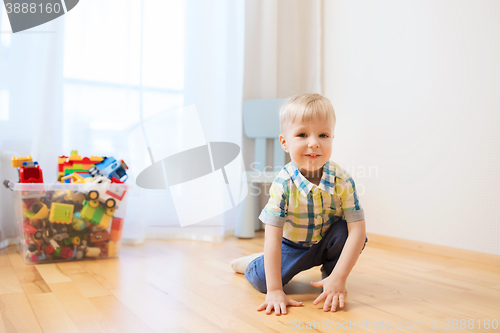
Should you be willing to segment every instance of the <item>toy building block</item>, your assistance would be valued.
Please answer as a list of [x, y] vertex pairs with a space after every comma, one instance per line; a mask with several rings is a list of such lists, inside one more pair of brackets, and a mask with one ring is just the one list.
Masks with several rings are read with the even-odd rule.
[[50, 240], [50, 245], [52, 245], [55, 251], [53, 252], [58, 256], [59, 256], [61, 251], [62, 251], [62, 250], [58, 243], [53, 239]]
[[80, 155], [78, 155], [78, 151], [76, 150], [72, 150], [69, 158], [70, 161], [75, 161], [73, 160], [80, 161], [82, 159]]
[[75, 244], [73, 247], [72, 256], [68, 259], [70, 260], [74, 260], [76, 258], [77, 254], [77, 247]]
[[91, 207], [89, 201], [85, 200], [83, 203], [83, 208], [81, 212], [81, 217], [92, 224], [97, 225], [101, 228], [104, 229], [108, 229], [112, 219], [112, 215], [108, 215], [109, 210], [102, 207], [102, 206], [98, 205], [95, 207]]
[[19, 169], [19, 182], [22, 183], [43, 183], [43, 174], [38, 164], [38, 162], [23, 162], [21, 167]]
[[87, 226], [87, 222], [81, 217], [81, 212], [78, 212], [73, 214], [72, 222], [71, 224], [74, 230], [79, 231], [80, 231], [84, 230]]
[[61, 249], [60, 257], [64, 259], [68, 259], [72, 257], [73, 255], [73, 249], [71, 247], [67, 246], [62, 246]]
[[108, 257], [114, 257], [117, 253], [118, 249], [117, 248], [117, 242], [113, 241], [110, 241], [108, 244]]
[[68, 175], [61, 178], [61, 181], [64, 182], [68, 179], [70, 183], [85, 183], [85, 178], [83, 177], [79, 174], [74, 172], [74, 173]]
[[100, 223], [96, 226], [102, 229], [108, 229], [110, 225], [112, 218], [112, 217], [108, 215], [104, 215]]
[[112, 221], [110, 236], [110, 240], [116, 242], [120, 241], [122, 233], [123, 227], [123, 221], [125, 221], [121, 218], [116, 218], [115, 216]]
[[111, 183], [115, 183], [122, 184], [125, 183], [121, 181], [115, 177], [111, 177]]
[[102, 257], [108, 257], [108, 242], [98, 242], [100, 243], [96, 243], [96, 246], [100, 248], [101, 251], [99, 256]]
[[47, 206], [38, 200], [36, 200], [36, 201], [31, 207], [31, 217], [27, 214], [26, 214], [30, 220], [31, 221], [39, 220], [47, 218], [49, 214], [49, 210]]
[[[77, 154], [77, 151], [72, 151], [70, 156], [59, 156], [58, 161], [58, 181], [61, 181], [61, 178], [67, 175], [75, 173], [79, 175], [83, 178], [90, 177], [88, 170], [92, 167], [97, 163], [100, 163], [104, 158], [96, 156], [92, 156], [89, 158], [85, 157], [83, 158]], [[69, 180], [66, 181], [69, 182]]]
[[88, 257], [99, 257], [101, 250], [100, 248], [96, 247], [87, 247], [86, 250], [85, 256]]
[[51, 254], [55, 251], [53, 246], [51, 245], [47, 245], [44, 250], [46, 254]]
[[49, 220], [50, 222], [57, 223], [61, 223], [68, 224], [72, 223], [73, 218], [73, 214], [74, 206], [75, 205], [52, 202], [50, 211]]
[[99, 230], [95, 232], [92, 232], [90, 235], [90, 242], [93, 243], [103, 242], [109, 240], [109, 238], [110, 236], [108, 231], [106, 230]]
[[71, 243], [75, 246], [77, 246], [81, 244], [81, 238], [79, 236], [75, 236], [71, 238]]
[[12, 167], [16, 168], [20, 168], [22, 166], [23, 162], [32, 162], [32, 157], [30, 156], [26, 156], [28, 157], [12, 157]]

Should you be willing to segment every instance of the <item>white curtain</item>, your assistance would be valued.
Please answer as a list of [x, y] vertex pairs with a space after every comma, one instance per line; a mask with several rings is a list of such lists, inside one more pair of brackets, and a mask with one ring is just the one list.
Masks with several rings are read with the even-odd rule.
[[[111, 0], [107, 1], [87, 0], [81, 2], [69, 13], [55, 20], [22, 33], [1, 33], [0, 53], [0, 180], [17, 178], [17, 173], [10, 165], [10, 157], [30, 155], [41, 164], [46, 182], [53, 182], [56, 178], [57, 156], [70, 154], [70, 150], [77, 150], [81, 156], [101, 155], [128, 160], [127, 138], [132, 129], [143, 121], [150, 119], [163, 112], [192, 104], [196, 105], [208, 141], [228, 141], [241, 145], [241, 109], [243, 74], [244, 1], [144, 0]], [[125, 241], [139, 242], [148, 237], [220, 240], [234, 224], [236, 208], [217, 218], [183, 229], [179, 226], [168, 190], [144, 190], [137, 187], [130, 194], [123, 237]], [[4, 188], [0, 190], [0, 248], [10, 243], [15, 239], [14, 219], [11, 206], [12, 194]], [[11, 30], [2, 5], [2, 31]], [[130, 173], [129, 183], [135, 183], [134, 174]]]
[[[232, 142], [241, 146], [241, 112], [243, 77], [244, 35], [244, 2], [231, 0], [206, 1], [186, 0], [184, 62], [185, 60], [184, 91], [184, 105], [196, 105], [205, 137], [208, 142]], [[233, 230], [238, 216], [238, 206], [223, 214], [200, 223], [180, 228], [168, 190], [164, 193], [159, 190], [149, 211], [144, 210], [137, 215], [148, 216], [149, 222], [144, 231], [146, 238], [185, 238], [215, 241], [220, 241]], [[145, 202], [146, 191], [141, 190], [141, 199]], [[151, 212], [155, 213], [162, 210], [160, 214], [152, 216]], [[190, 129], [186, 128], [182, 132], [189, 133]], [[170, 206], [162, 206], [167, 201]], [[146, 202], [142, 207], [148, 207]], [[141, 230], [141, 224], [136, 227]], [[192, 209], [196, 209], [195, 202]], [[164, 218], [170, 216], [169, 220]]]
[[[245, 55], [243, 99], [278, 98], [286, 98], [299, 93], [322, 93], [322, 56], [323, 0], [248, 0], [245, 7]], [[254, 141], [244, 137], [243, 142], [244, 159], [246, 170], [251, 170], [250, 166], [254, 159]], [[273, 161], [273, 140], [267, 140], [267, 161]], [[267, 201], [267, 188], [260, 189], [266, 194], [259, 196], [261, 210]], [[287, 153], [286, 162], [291, 161]]]
[[[42, 27], [34, 28], [31, 32], [12, 34], [8, 33], [10, 28], [3, 4], [2, 7], [1, 25], [3, 32], [0, 36], [0, 136], [0, 180], [17, 180], [17, 171], [11, 167], [11, 159], [13, 155], [20, 156], [32, 155], [43, 167], [44, 179], [48, 181], [55, 181], [57, 166], [57, 152], [62, 152], [62, 113], [63, 91], [62, 87], [63, 57], [64, 18], [50, 22]], [[0, 191], [0, 248], [15, 243], [15, 229], [14, 212], [12, 211], [13, 197], [11, 192], [2, 187]]]

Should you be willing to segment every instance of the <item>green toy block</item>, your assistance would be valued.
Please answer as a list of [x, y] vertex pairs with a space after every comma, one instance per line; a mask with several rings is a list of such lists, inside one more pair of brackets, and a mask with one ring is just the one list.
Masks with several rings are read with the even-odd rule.
[[49, 220], [51, 222], [70, 224], [72, 220], [74, 206], [75, 205], [52, 202], [50, 211]]

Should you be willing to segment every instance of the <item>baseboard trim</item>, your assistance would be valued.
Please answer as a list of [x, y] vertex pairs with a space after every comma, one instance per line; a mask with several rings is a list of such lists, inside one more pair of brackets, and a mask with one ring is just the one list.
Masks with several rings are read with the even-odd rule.
[[210, 242], [217, 243], [222, 242], [228, 238], [234, 235], [234, 230], [225, 230], [223, 235], [200, 235], [185, 233], [146, 233], [143, 238], [122, 238], [123, 244], [131, 245], [135, 245], [142, 244], [147, 240], [151, 239], [172, 240], [192, 240]]
[[375, 243], [397, 247], [412, 250], [459, 259], [495, 266], [500, 266], [500, 255], [496, 255], [474, 251], [439, 245], [393, 237], [370, 233], [367, 233], [368, 241], [367, 245], [370, 243]]
[[5, 239], [0, 242], [0, 249], [6, 248], [7, 247], [11, 245], [16, 245], [17, 243], [17, 238], [13, 237], [14, 238], [9, 238]]

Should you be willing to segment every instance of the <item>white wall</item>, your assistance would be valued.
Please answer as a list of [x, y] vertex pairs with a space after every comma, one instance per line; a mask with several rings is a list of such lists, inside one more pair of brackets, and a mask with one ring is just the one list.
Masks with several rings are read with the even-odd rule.
[[[337, 122], [332, 159], [350, 171], [360, 191], [360, 202], [366, 211], [367, 232], [500, 255], [500, 5], [500, 1], [421, 1], [339, 1], [325, 0], [324, 5], [324, 94], [331, 99], [337, 114]], [[371, 177], [367, 170], [372, 167]]]

